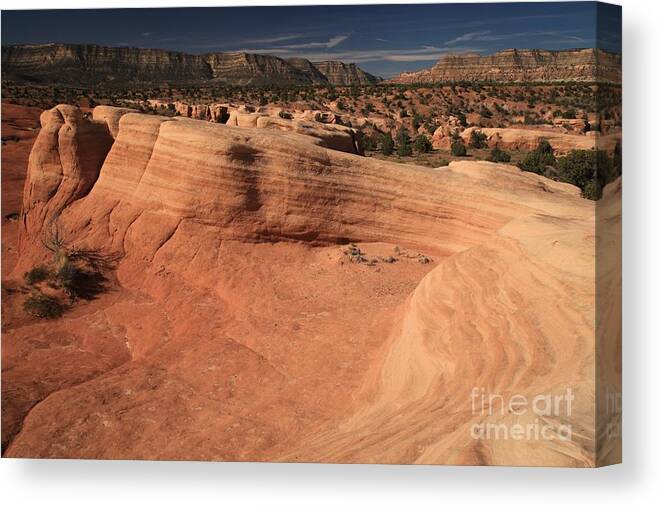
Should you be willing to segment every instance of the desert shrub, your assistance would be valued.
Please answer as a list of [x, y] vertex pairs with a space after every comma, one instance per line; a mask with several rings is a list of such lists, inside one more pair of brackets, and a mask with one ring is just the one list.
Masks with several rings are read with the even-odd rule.
[[405, 128], [401, 128], [397, 134], [397, 142], [396, 140], [397, 148], [397, 154], [400, 156], [407, 156], [411, 155], [412, 151], [411, 142], [410, 136], [408, 132]]
[[437, 161], [437, 167], [449, 166], [450, 161], [447, 159], [444, 158]]
[[602, 189], [598, 181], [594, 180], [589, 180], [582, 189], [582, 196], [588, 199], [596, 201], [601, 197], [602, 193]]
[[362, 145], [364, 150], [369, 151], [376, 151], [378, 148], [379, 137], [374, 133], [370, 135], [364, 135], [362, 138]]
[[550, 167], [555, 165], [556, 161], [551, 144], [546, 140], [542, 139], [538, 144], [537, 148], [528, 154], [523, 161], [518, 164], [518, 166], [521, 170], [538, 174], [544, 174], [549, 166]]
[[56, 274], [56, 280], [57, 286], [63, 290], [72, 301], [79, 299], [89, 300], [94, 299], [101, 293], [106, 291], [107, 287], [107, 279], [101, 271], [86, 267], [77, 265], [73, 262], [69, 260], [61, 264]]
[[476, 130], [472, 130], [470, 138], [470, 146], [476, 149], [481, 149], [487, 147], [487, 138], [486, 134], [482, 133], [483, 132]]
[[363, 263], [367, 262], [367, 258], [365, 256], [364, 252], [358, 247], [352, 243], [344, 252], [348, 257], [351, 262], [356, 263]]
[[600, 198], [602, 189], [605, 184], [616, 178], [615, 172], [613, 168], [613, 164], [607, 153], [602, 150], [573, 150], [564, 157], [558, 159], [557, 164], [557, 172], [559, 179], [573, 184], [581, 188], [583, 196], [592, 200], [596, 200]]
[[462, 157], [467, 155], [467, 150], [463, 142], [460, 138], [458, 138], [453, 141], [451, 145], [451, 153], [453, 156]]
[[423, 115], [419, 113], [415, 113], [412, 118], [412, 126], [414, 131], [417, 131], [422, 124], [424, 120], [424, 116]]
[[424, 127], [430, 135], [433, 135], [435, 132], [437, 128], [436, 124], [431, 121], [425, 123]]
[[391, 155], [394, 150], [394, 142], [390, 133], [386, 133], [382, 135], [381, 146], [381, 153], [387, 156]]
[[31, 295], [24, 301], [23, 306], [24, 311], [30, 315], [39, 318], [43, 318], [54, 319], [59, 317], [63, 314], [65, 307], [60, 300], [56, 297], [44, 294], [39, 292]]
[[292, 119], [293, 117], [294, 116], [290, 113], [285, 111], [280, 111], [278, 114], [280, 118], [287, 119]]
[[432, 144], [427, 136], [423, 134], [421, 134], [416, 137], [413, 145], [413, 149], [418, 153], [429, 153], [432, 149]]
[[490, 161], [495, 162], [503, 163], [510, 162], [511, 158], [510, 154], [503, 150], [495, 146], [491, 151], [489, 158]]
[[42, 265], [37, 265], [29, 271], [24, 274], [24, 278], [25, 282], [29, 285], [33, 285], [40, 282], [44, 281], [49, 278], [50, 274], [50, 270], [46, 266]]
[[486, 119], [492, 118], [493, 114], [487, 107], [483, 106], [480, 111], [480, 115], [484, 118], [488, 118]]

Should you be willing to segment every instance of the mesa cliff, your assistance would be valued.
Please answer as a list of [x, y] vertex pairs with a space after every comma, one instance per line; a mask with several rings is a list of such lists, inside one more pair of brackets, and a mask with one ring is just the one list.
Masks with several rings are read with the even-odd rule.
[[485, 82], [520, 82], [603, 81], [617, 83], [621, 83], [621, 55], [598, 49], [553, 50], [531, 49], [509, 49], [489, 55], [481, 55], [477, 53], [453, 54], [445, 55], [431, 68], [415, 72], [405, 72], [389, 80], [391, 83], [403, 84], [472, 81]]
[[285, 60], [276, 56], [238, 52], [226, 52], [195, 55], [163, 50], [126, 47], [109, 47], [94, 45], [53, 43], [34, 45], [10, 45], [2, 47], [3, 79], [17, 82], [80, 85], [102, 85], [119, 86], [140, 83], [162, 84], [224, 83], [238, 85], [297, 84], [374, 84], [380, 79], [361, 70], [353, 64], [346, 65], [341, 62], [325, 62], [318, 66], [304, 59]]
[[[468, 161], [433, 169], [376, 160], [336, 149], [321, 132], [292, 125], [246, 126], [147, 115], [110, 107], [97, 107], [89, 118], [72, 106], [61, 105], [41, 114], [42, 128], [30, 156], [20, 221], [20, 250], [14, 276], [49, 258], [42, 239], [55, 222], [72, 248], [91, 249], [118, 257], [114, 290], [53, 323], [21, 322], [5, 331], [3, 354], [3, 428], [9, 428], [5, 456], [22, 457], [426, 463], [593, 466], [598, 462], [595, 440], [595, 203], [580, 197], [580, 189], [502, 164]], [[469, 396], [475, 387], [529, 396], [562, 394], [571, 386], [575, 400], [571, 414], [544, 418], [556, 437], [558, 425], [571, 424], [574, 438], [518, 441], [474, 439], [470, 430], [476, 423], [531, 423], [533, 417], [472, 412]], [[376, 263], [353, 263], [344, 251], [350, 243], [374, 256]], [[604, 195], [615, 200], [620, 190], [615, 183]], [[38, 372], [24, 365], [38, 362]]]

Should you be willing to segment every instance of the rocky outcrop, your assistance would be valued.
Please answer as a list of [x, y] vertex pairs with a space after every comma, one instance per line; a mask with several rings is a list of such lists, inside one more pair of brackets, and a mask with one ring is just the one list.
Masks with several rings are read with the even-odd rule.
[[26, 229], [37, 227], [42, 228], [47, 221], [59, 216], [60, 212], [75, 201], [85, 196], [93, 187], [98, 177], [103, 163], [113, 143], [113, 136], [108, 122], [104, 119], [91, 121], [84, 116], [78, 107], [66, 105], [60, 105], [52, 109], [43, 112], [40, 119], [41, 129], [31, 152], [28, 165], [28, 173], [25, 183], [23, 206], [23, 218]]
[[102, 83], [120, 85], [138, 82], [175, 82], [188, 83], [208, 80], [213, 77], [211, 69], [204, 56], [186, 54], [155, 49], [143, 49], [124, 47], [108, 47], [95, 45], [61, 44], [40, 44], [38, 45], [12, 45], [2, 46], [3, 80], [10, 80], [54, 84], [93, 85]]
[[184, 85], [193, 83], [220, 82], [235, 85], [308, 84], [367, 84], [377, 82], [377, 78], [366, 73], [353, 64], [346, 65], [341, 62], [324, 62], [320, 68], [302, 58], [287, 60], [271, 55], [230, 52], [193, 55], [165, 50], [74, 44], [42, 44], [38, 45], [10, 45], [2, 47], [3, 80], [20, 82], [79, 85], [89, 85], [104, 84], [112, 86], [122, 86], [141, 83]]
[[[595, 465], [595, 203], [581, 198], [579, 189], [501, 164], [468, 161], [434, 169], [392, 163], [327, 149], [314, 137], [273, 126], [259, 129], [132, 113], [122, 114], [114, 141], [103, 124], [59, 106], [46, 114], [29, 168], [18, 274], [44, 257], [40, 236], [53, 214], [34, 214], [38, 203], [57, 212], [58, 223], [73, 243], [120, 256], [116, 274], [119, 286], [111, 298], [67, 321], [77, 333], [58, 337], [68, 350], [82, 350], [98, 376], [28, 394], [63, 370], [43, 360], [57, 348], [57, 339], [43, 348], [37, 327], [14, 330], [2, 363], [11, 367], [1, 387], [30, 399], [11, 413], [23, 416], [22, 427], [4, 454], [10, 457], [56, 457], [412, 463]], [[574, 398], [571, 414], [543, 417], [554, 435], [559, 424], [572, 424], [575, 440], [474, 440], [470, 430], [475, 423], [528, 423], [534, 420], [512, 414], [485, 416], [471, 412], [470, 390], [489, 385], [497, 393], [561, 395], [571, 386]], [[405, 255], [376, 267], [344, 262], [339, 246], [351, 241], [425, 252], [424, 264]], [[52, 175], [71, 174], [69, 188], [86, 188], [73, 199], [31, 188], [54, 189]], [[38, 346], [42, 367], [38, 378], [18, 373], [29, 348]], [[97, 131], [98, 141], [87, 147], [69, 132], [73, 123], [78, 134]], [[71, 172], [63, 166], [72, 154], [88, 170]], [[125, 343], [129, 354], [115, 353], [115, 343]], [[113, 146], [102, 156], [108, 139]]]
[[314, 84], [328, 84], [329, 82], [328, 76], [321, 72], [321, 70], [308, 60], [303, 58], [288, 58], [286, 60], [288, 64], [304, 73]]
[[472, 130], [478, 130], [486, 135], [489, 147], [499, 147], [504, 149], [528, 151], [534, 150], [541, 140], [547, 140], [552, 146], [556, 154], [565, 154], [573, 150], [587, 150], [598, 149], [612, 150], [621, 137], [619, 134], [607, 135], [602, 135], [596, 132], [589, 132], [585, 135], [575, 134], [569, 134], [548, 130], [540, 130], [517, 128], [475, 128], [471, 127], [462, 131], [461, 136], [465, 143], [469, 143]]
[[583, 134], [575, 133], [571, 134], [549, 128], [540, 129], [520, 128], [495, 128], [475, 127], [463, 128], [456, 122], [452, 121], [438, 127], [432, 137], [432, 145], [437, 149], [449, 149], [454, 139], [458, 136], [466, 145], [470, 145], [472, 131], [478, 131], [486, 136], [487, 144], [490, 149], [496, 147], [507, 150], [531, 151], [538, 147], [540, 141], [545, 140], [551, 144], [556, 154], [565, 154], [573, 150], [590, 150], [598, 148], [611, 151], [621, 138], [620, 133], [603, 135], [597, 132], [588, 132]]
[[536, 49], [509, 49], [490, 55], [481, 55], [477, 53], [451, 54], [442, 57], [433, 67], [415, 72], [405, 72], [388, 81], [401, 84], [469, 81], [492, 82], [520, 82], [603, 81], [621, 83], [621, 55], [596, 49], [581, 49], [556, 51]]
[[257, 116], [255, 126], [258, 128], [267, 128], [293, 132], [313, 137], [320, 140], [320, 145], [334, 150], [361, 155], [364, 155], [362, 140], [360, 132], [352, 128], [340, 125], [314, 122], [296, 119], [291, 120], [270, 116]]
[[225, 82], [236, 85], [275, 84], [291, 83], [296, 84], [309, 84], [311, 80], [308, 75], [280, 58], [268, 55], [233, 52], [229, 53], [216, 53], [203, 56], [210, 67], [213, 80]]
[[329, 83], [335, 85], [368, 85], [378, 83], [380, 79], [362, 70], [354, 63], [347, 64], [339, 61], [323, 61], [321, 62], [314, 62], [314, 66], [324, 75]]
[[[275, 107], [261, 107], [257, 108], [245, 105], [239, 106], [220, 104], [200, 105], [177, 102], [172, 104], [177, 116], [208, 121], [214, 123], [222, 123], [230, 127], [268, 128], [294, 132], [311, 136], [317, 139], [320, 145], [332, 149], [360, 155], [364, 154], [361, 132], [353, 128], [337, 124], [339, 120], [333, 113], [307, 110], [300, 113], [281, 116], [283, 109]], [[112, 114], [114, 120], [109, 122], [113, 131], [116, 118], [132, 110], [107, 106], [98, 106], [94, 111], [95, 119], [104, 119]]]

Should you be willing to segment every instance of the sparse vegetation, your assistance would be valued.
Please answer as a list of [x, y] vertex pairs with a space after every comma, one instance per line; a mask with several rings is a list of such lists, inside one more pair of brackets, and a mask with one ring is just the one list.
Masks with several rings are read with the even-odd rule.
[[517, 165], [524, 171], [533, 172], [542, 175], [546, 173], [548, 169], [554, 167], [556, 160], [553, 152], [553, 148], [547, 140], [541, 140], [538, 144], [537, 148], [528, 154], [524, 160]]
[[408, 132], [405, 128], [401, 128], [397, 135], [397, 154], [400, 156], [410, 156], [412, 153], [411, 141], [410, 136]]
[[495, 146], [491, 151], [490, 155], [488, 160], [493, 162], [504, 163], [510, 162], [511, 158], [510, 154], [503, 150]]
[[66, 307], [59, 298], [39, 292], [36, 292], [28, 297], [23, 304], [23, 308], [26, 313], [34, 317], [49, 319], [53, 319], [61, 317], [64, 312]]
[[467, 155], [467, 150], [462, 139], [458, 138], [453, 141], [451, 145], [451, 155], [458, 157], [463, 157]]
[[[49, 265], [39, 264], [24, 274], [24, 282], [31, 287], [31, 295], [24, 301], [24, 310], [30, 315], [40, 318], [58, 318], [73, 304], [80, 299], [88, 300], [93, 299], [107, 288], [106, 272], [113, 267], [118, 257], [93, 250], [74, 248], [70, 246], [57, 222], [53, 222], [43, 238], [42, 244], [52, 253], [52, 261]], [[67, 297], [69, 304], [65, 305], [62, 301], [62, 297]]]
[[429, 153], [432, 149], [432, 144], [428, 137], [423, 134], [419, 134], [416, 138], [413, 144], [413, 149], [418, 153]]
[[608, 156], [607, 152], [603, 150], [573, 150], [564, 157], [558, 159], [557, 164], [557, 175], [558, 179], [571, 183], [581, 188], [583, 196], [589, 199], [596, 200], [601, 197], [603, 187], [609, 182], [614, 180], [619, 174], [614, 170], [612, 161]]
[[470, 138], [470, 147], [477, 149], [482, 149], [487, 147], [487, 135], [478, 130], [472, 130]]
[[34, 267], [30, 270], [24, 274], [24, 280], [26, 284], [31, 285], [42, 282], [46, 280], [51, 276], [51, 272], [49, 268], [42, 264], [41, 264]]
[[381, 150], [381, 154], [388, 156], [392, 154], [394, 150], [394, 142], [390, 133], [386, 133], [382, 135]]

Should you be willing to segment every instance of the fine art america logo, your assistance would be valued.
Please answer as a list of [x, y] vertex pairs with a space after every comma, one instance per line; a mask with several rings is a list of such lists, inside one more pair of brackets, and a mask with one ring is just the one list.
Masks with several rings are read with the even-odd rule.
[[[470, 396], [472, 415], [482, 418], [482, 422], [474, 423], [470, 429], [472, 439], [510, 440], [557, 440], [568, 441], [572, 439], [572, 425], [552, 423], [552, 420], [568, 420], [572, 414], [572, 407], [575, 397], [570, 387], [564, 394], [540, 394], [532, 397], [521, 394], [515, 394], [508, 396], [501, 394], [489, 393], [483, 388], [473, 387]], [[504, 421], [505, 416], [514, 416], [518, 422]]]

